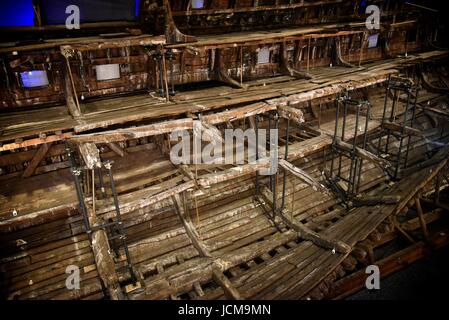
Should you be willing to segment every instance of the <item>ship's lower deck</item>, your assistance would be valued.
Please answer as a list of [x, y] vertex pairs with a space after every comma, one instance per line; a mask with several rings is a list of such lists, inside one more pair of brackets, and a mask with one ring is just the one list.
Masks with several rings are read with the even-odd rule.
[[[392, 180], [378, 163], [364, 160], [361, 175], [359, 196], [376, 198], [377, 204], [356, 204], [344, 202], [336, 193], [320, 190], [283, 168], [272, 183], [277, 185], [277, 201], [282, 201], [283, 178], [286, 173], [284, 220], [270, 217], [271, 201], [259, 202], [256, 197], [256, 170], [249, 165], [198, 165], [176, 166], [171, 162], [159, 134], [123, 139], [118, 143], [108, 141], [119, 123], [153, 125], [153, 134], [166, 122], [183, 120], [194, 114], [204, 113], [201, 119], [219, 128], [249, 128], [251, 115], [272, 112], [271, 106], [286, 103], [303, 111], [305, 123], [292, 125], [288, 136], [279, 136], [279, 156], [304, 172], [315, 181], [325, 184], [324, 172], [331, 166], [335, 110], [332, 106], [334, 95], [346, 88], [354, 98], [367, 97], [372, 106], [367, 128], [372, 146], [386, 143], [380, 132], [385, 96], [384, 84], [389, 74], [401, 73], [408, 63], [440, 56], [441, 51], [388, 61], [377, 62], [357, 70], [339, 68], [316, 70], [313, 82], [280, 77], [254, 82], [248, 90], [219, 87], [179, 93], [171, 104], [146, 96], [124, 97], [85, 104], [86, 113], [81, 119], [70, 119], [56, 107], [45, 114], [54, 120], [43, 121], [38, 110], [1, 117], [3, 151], [39, 138], [38, 148], [49, 144], [50, 160], [35, 164], [34, 175], [23, 179], [27, 167], [13, 162], [19, 157], [13, 153], [2, 159], [10, 171], [1, 176], [0, 199], [1, 292], [10, 299], [102, 299], [107, 291], [102, 288], [98, 264], [85, 229], [73, 178], [63, 140], [97, 141], [102, 160], [114, 160], [112, 168], [132, 265], [139, 278], [135, 286], [130, 280], [124, 248], [111, 253], [120, 288], [129, 299], [213, 299], [232, 298], [255, 299], [313, 299], [343, 297], [364, 286], [365, 265], [378, 264], [384, 276], [424, 256], [429, 250], [449, 244], [447, 219], [448, 201], [448, 128], [447, 93], [423, 89], [417, 99], [415, 129], [420, 133], [410, 138], [409, 165], [417, 167], [398, 180]], [[102, 222], [115, 217], [110, 184], [105, 182], [106, 196], [91, 191], [100, 181], [84, 176], [85, 203]], [[79, 290], [66, 290], [66, 268], [71, 265], [79, 266], [82, 284]], [[351, 141], [356, 125], [356, 114], [346, 115], [345, 141]], [[34, 152], [19, 151], [21, 162], [33, 163]], [[259, 179], [259, 187], [266, 191], [270, 184], [269, 177]], [[389, 146], [392, 151], [400, 149], [398, 140], [390, 139]], [[342, 161], [343, 174], [349, 171], [350, 159]], [[365, 116], [361, 114], [358, 125], [364, 130]], [[399, 108], [396, 115], [400, 119], [404, 110]], [[298, 233], [297, 224], [306, 229]], [[285, 158], [285, 143], [290, 146]], [[428, 164], [419, 168], [418, 163]]]

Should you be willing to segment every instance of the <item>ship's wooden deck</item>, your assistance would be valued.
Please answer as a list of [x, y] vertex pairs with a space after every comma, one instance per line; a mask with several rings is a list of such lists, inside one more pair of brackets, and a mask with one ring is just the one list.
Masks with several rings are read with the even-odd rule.
[[0, 114], [0, 151], [13, 149], [30, 145], [61, 140], [68, 138], [74, 134], [120, 124], [132, 123], [138, 121], [158, 121], [175, 117], [185, 117], [185, 113], [202, 113], [214, 110], [234, 107], [246, 103], [261, 101], [267, 101], [271, 103], [278, 103], [294, 99], [298, 102], [332, 94], [334, 89], [353, 88], [366, 86], [369, 80], [382, 82], [401, 65], [422, 60], [436, 58], [446, 55], [447, 51], [433, 51], [414, 55], [409, 55], [407, 59], [401, 58], [376, 62], [364, 65], [363, 69], [356, 68], [352, 69], [339, 67], [330, 68], [319, 68], [310, 71], [315, 77], [311, 80], [297, 80], [293, 78], [284, 76], [276, 78], [249, 82], [249, 89], [235, 89], [225, 86], [178, 94], [171, 102], [167, 103], [163, 99], [146, 94], [87, 102], [83, 104], [84, 114], [78, 119], [74, 119], [69, 116], [64, 106], [54, 107], [40, 110], [24, 111]]
[[[223, 291], [212, 279], [210, 271], [218, 264], [244, 298], [305, 298], [321, 280], [332, 275], [336, 267], [349, 258], [346, 254], [335, 253], [300, 238], [282, 225], [280, 232], [255, 201], [253, 173], [236, 175], [234, 179], [210, 184], [209, 188], [195, 189], [195, 183], [178, 167], [174, 166], [155, 144], [147, 143], [126, 148], [128, 155], [121, 158], [111, 152], [101, 155], [105, 159], [114, 159], [113, 168], [132, 260], [135, 268], [143, 275], [143, 288], [130, 293], [130, 298], [175, 298], [179, 296], [191, 298], [223, 298]], [[70, 170], [65, 168], [23, 179], [15, 175], [2, 179], [0, 190], [0, 246], [2, 254], [0, 266], [4, 276], [0, 283], [1, 292], [11, 298], [73, 298], [92, 299], [104, 297], [81, 215], [77, 212], [77, 201]], [[16, 139], [36, 138], [46, 140], [38, 135], [59, 131], [72, 135], [117, 124], [132, 123], [138, 120], [163, 120], [170, 116], [187, 117], [186, 113], [196, 113], [240, 106], [248, 102], [263, 101], [276, 105], [303, 102], [316, 98], [329, 96], [345, 88], [354, 89], [381, 83], [403, 63], [442, 56], [446, 52], [436, 51], [367, 65], [361, 70], [337, 68], [313, 70], [313, 80], [298, 80], [285, 76], [251, 82], [248, 90], [219, 87], [179, 93], [171, 103], [146, 95], [118, 98], [86, 103], [84, 115], [79, 119], [71, 119], [62, 107], [49, 108], [47, 114], [38, 110], [1, 115], [3, 148]], [[305, 224], [318, 233], [347, 243], [353, 248], [390, 215], [394, 213], [418, 191], [410, 181], [428, 181], [447, 160], [438, 166], [425, 169], [405, 178], [391, 187], [385, 187], [386, 174], [371, 163], [364, 162], [361, 191], [401, 195], [401, 202], [395, 205], [345, 210], [339, 198], [332, 194], [324, 194], [288, 175], [286, 205], [294, 220]], [[321, 135], [290, 141], [288, 160], [320, 181], [325, 166], [324, 152], [331, 145], [334, 119], [323, 114], [322, 122], [313, 128]], [[175, 211], [170, 195], [188, 190], [187, 214], [198, 231], [201, 241], [208, 246], [215, 260], [201, 257], [189, 238]], [[448, 143], [449, 137], [428, 126], [425, 114], [419, 113], [418, 122], [422, 123], [426, 138], [414, 140], [411, 157], [415, 162], [424, 159], [425, 153], [436, 146], [425, 144], [426, 139]], [[373, 108], [368, 132], [374, 133], [379, 126], [384, 91], [372, 89], [370, 98]], [[65, 287], [65, 267], [75, 263], [80, 267], [83, 290], [67, 291]], [[106, 219], [112, 215], [111, 199], [96, 202], [98, 217]], [[226, 173], [230, 168], [221, 166], [214, 168], [199, 168], [197, 178], [198, 182], [215, 171]], [[347, 140], [354, 134], [354, 115], [347, 117]], [[418, 103], [424, 103], [442, 95], [423, 92]], [[124, 266], [124, 254], [121, 249], [116, 266]], [[126, 283], [127, 273], [119, 269], [122, 284]], [[279, 157], [283, 156], [284, 149], [280, 147]], [[199, 291], [198, 283], [205, 289]], [[346, 162], [343, 170], [349, 170]]]
[[[73, 184], [68, 170], [59, 171], [36, 176], [22, 183], [14, 179], [2, 185], [2, 218], [0, 224], [3, 257], [1, 267], [8, 280], [0, 285], [10, 297], [25, 298], [102, 298], [101, 288], [87, 237], [84, 232], [81, 216], [74, 211], [76, 200]], [[224, 270], [232, 283], [245, 298], [304, 298], [313, 287], [332, 272], [347, 256], [324, 249], [308, 241], [302, 241], [291, 231], [280, 233], [253, 199], [254, 183], [251, 174], [213, 185], [188, 201], [189, 216], [197, 229], [201, 240], [210, 248], [213, 255], [225, 261], [241, 261], [235, 257], [247, 257], [245, 261]], [[191, 242], [177, 216], [171, 201], [162, 200], [152, 205], [125, 213], [123, 217], [134, 266], [144, 274], [145, 291], [133, 291], [130, 298], [169, 298], [188, 292], [189, 298], [223, 298], [223, 291], [203, 271], [210, 267], [210, 260], [200, 257]], [[398, 209], [399, 205], [360, 208], [347, 212], [340, 205], [341, 200], [333, 195], [324, 194], [288, 175], [286, 206], [296, 221], [301, 221], [321, 234], [346, 242], [352, 246], [365, 237], [383, 220]], [[154, 147], [150, 144], [143, 149], [139, 146], [129, 150], [130, 156], [122, 158], [110, 154], [105, 156], [115, 160], [114, 169], [121, 206], [143, 198], [148, 199], [188, 181], [185, 175]], [[323, 152], [331, 143], [330, 133], [335, 123], [331, 120], [320, 124], [321, 135], [302, 141], [293, 141], [289, 149], [289, 160], [317, 179], [322, 179]], [[377, 186], [379, 193], [400, 194], [403, 203], [417, 187], [408, 181], [423, 181], [436, 172], [434, 168], [419, 172], [385, 191], [382, 182], [386, 180], [385, 174], [371, 163], [365, 163], [362, 180], [362, 191], [368, 191]], [[70, 292], [65, 289], [65, 267], [73, 263], [79, 265], [82, 271], [83, 291]], [[107, 218], [109, 202], [97, 202], [99, 214]], [[372, 97], [375, 114], [383, 107], [382, 97]], [[205, 296], [199, 296], [192, 287], [197, 281], [203, 285]], [[415, 159], [423, 156], [422, 142], [416, 141]], [[349, 116], [347, 131], [349, 139], [354, 131], [354, 120]], [[378, 127], [379, 121], [371, 120], [369, 124], [371, 132]], [[199, 169], [198, 179], [212, 171]], [[40, 214], [46, 215], [46, 224], [40, 223]], [[122, 251], [117, 266], [123, 265], [124, 257]], [[127, 272], [120, 272], [121, 279], [126, 280]], [[11, 211], [15, 207], [18, 215], [14, 218]], [[342, 167], [347, 171], [347, 164]], [[62, 206], [62, 213], [57, 209]]]

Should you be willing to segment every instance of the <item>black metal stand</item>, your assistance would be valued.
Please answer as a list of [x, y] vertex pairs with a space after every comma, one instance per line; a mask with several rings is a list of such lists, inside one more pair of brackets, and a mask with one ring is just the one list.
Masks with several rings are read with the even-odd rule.
[[[413, 128], [416, 114], [416, 106], [419, 90], [419, 86], [414, 86], [410, 79], [390, 76], [387, 84], [383, 111], [381, 123], [381, 131], [378, 142], [377, 151], [378, 156], [389, 160], [393, 165], [393, 171], [389, 173], [392, 179], [397, 179], [400, 170], [407, 167], [411, 138], [411, 134], [406, 132], [406, 126]], [[401, 95], [403, 98], [405, 94], [405, 108], [401, 118], [397, 115]], [[392, 137], [396, 138], [399, 142], [398, 148], [396, 153], [392, 152], [390, 144]], [[383, 146], [382, 141], [385, 136], [385, 143]], [[392, 101], [388, 101], [390, 96], [392, 96]], [[408, 115], [411, 111], [411, 117]]]
[[[355, 197], [359, 191], [363, 161], [356, 153], [357, 144], [361, 138], [361, 148], [366, 149], [368, 138], [368, 125], [371, 108], [371, 104], [367, 101], [360, 101], [351, 99], [348, 95], [337, 96], [336, 103], [336, 111], [335, 126], [332, 147], [330, 174], [329, 180], [332, 190], [338, 194], [344, 201], [348, 201]], [[344, 148], [338, 141], [345, 143], [346, 135], [347, 119], [350, 107], [355, 110], [355, 119], [354, 136], [349, 144], [349, 148]], [[344, 157], [350, 159], [350, 166], [347, 174], [343, 174], [342, 166]], [[359, 125], [361, 112], [365, 110], [365, 118], [364, 129], [360, 130]], [[341, 103], [343, 108], [342, 122], [341, 129], [339, 124], [340, 116], [340, 107]], [[341, 182], [347, 183], [343, 187]]]
[[[282, 212], [285, 207], [285, 203], [286, 183], [287, 175], [284, 171], [283, 180], [283, 187], [282, 191], [281, 204], [278, 208], [277, 193], [277, 189], [278, 169], [276, 172], [269, 176], [269, 189], [272, 193], [273, 197], [272, 202], [273, 203], [272, 208], [271, 217], [274, 221], [276, 217], [277, 212]], [[266, 115], [257, 115], [255, 120], [256, 138], [256, 159], [259, 160], [259, 117], [268, 119], [268, 135], [270, 136], [271, 131], [274, 121], [274, 129], [279, 130], [280, 117], [277, 111], [275, 111]], [[290, 119], [287, 119], [287, 123], [285, 133], [286, 138], [284, 159], [288, 161], [288, 150], [290, 130]], [[258, 196], [260, 192], [260, 179], [259, 174], [260, 173], [256, 172], [256, 196]], [[269, 140], [267, 151], [270, 152], [275, 148], [278, 148], [278, 145], [272, 145], [270, 137]]]
[[158, 51], [157, 52], [153, 54], [153, 59], [159, 67], [159, 83], [160, 81], [159, 94], [162, 97], [166, 96], [165, 95], [165, 89], [164, 91], [165, 84], [164, 86], [163, 70], [162, 53]]
[[[133, 269], [128, 246], [126, 239], [126, 233], [123, 227], [118, 199], [112, 172], [112, 162], [108, 161], [104, 162], [101, 168], [93, 169], [98, 173], [101, 195], [105, 198], [107, 194], [104, 186], [103, 175], [102, 171], [103, 167], [107, 170], [107, 174], [109, 178], [110, 187], [116, 213], [115, 220], [111, 219], [101, 225], [91, 226], [88, 218], [88, 214], [85, 202], [85, 197], [82, 188], [80, 178], [81, 172], [89, 169], [77, 166], [73, 150], [67, 149], [71, 165], [71, 170], [73, 174], [74, 178], [77, 195], [79, 203], [80, 211], [83, 217], [84, 226], [90, 242], [92, 246], [92, 232], [101, 229], [106, 230], [110, 247], [113, 249], [117, 258], [119, 255], [119, 248], [123, 246], [127, 262], [127, 267], [133, 284], [137, 283], [137, 278]], [[101, 287], [105, 290], [103, 282]]]

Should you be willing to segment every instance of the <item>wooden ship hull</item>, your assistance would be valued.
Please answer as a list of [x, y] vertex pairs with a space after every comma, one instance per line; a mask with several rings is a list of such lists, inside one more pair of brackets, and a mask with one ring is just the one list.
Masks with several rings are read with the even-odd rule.
[[[107, 24], [83, 25], [69, 37], [59, 38], [62, 28], [45, 26], [7, 31], [11, 42], [0, 47], [0, 214], [0, 291], [5, 299], [330, 299], [346, 297], [365, 287], [366, 265], [378, 265], [383, 278], [449, 243], [447, 219], [448, 204], [448, 51], [440, 47], [438, 23], [434, 18], [434, 9], [405, 4], [401, 1], [372, 1], [382, 9], [380, 30], [367, 30], [364, 1], [199, 1], [165, 1], [140, 2], [138, 23], [115, 24], [114, 34], [101, 33]], [[234, 164], [174, 164], [170, 157], [172, 132], [197, 130], [222, 134], [225, 129], [279, 129], [277, 174], [263, 176], [258, 173], [268, 165], [263, 161]], [[20, 74], [44, 70], [49, 81], [45, 86], [29, 89]], [[68, 266], [79, 267], [81, 280], [79, 289], [67, 289]], [[119, 78], [98, 80], [103, 65], [118, 65]], [[44, 38], [38, 41], [12, 41], [17, 38]]]

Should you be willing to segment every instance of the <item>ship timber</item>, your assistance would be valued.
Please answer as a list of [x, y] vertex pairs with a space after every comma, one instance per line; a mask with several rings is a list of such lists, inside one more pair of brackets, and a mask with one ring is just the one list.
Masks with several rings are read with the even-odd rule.
[[[39, 24], [34, 27], [2, 29], [9, 41], [0, 45], [0, 291], [3, 299], [327, 299], [344, 298], [365, 287], [365, 266], [377, 264], [384, 277], [449, 244], [447, 217], [449, 206], [449, 98], [448, 55], [434, 11], [399, 1], [370, 1], [381, 8], [380, 30], [366, 28], [365, 1], [321, 0], [258, 1], [204, 0], [200, 8], [193, 7], [193, 1], [140, 1], [138, 22], [81, 23], [81, 29], [68, 31], [62, 26]], [[222, 139], [226, 129], [275, 129], [279, 129], [275, 145], [263, 136], [262, 145], [271, 152], [252, 163], [247, 153], [228, 145], [223, 146], [243, 158], [243, 163], [211, 163], [174, 163], [170, 153], [176, 143], [171, 136], [180, 132], [202, 133], [203, 142]], [[29, 89], [21, 75], [44, 70], [49, 83]], [[67, 290], [67, 268], [73, 266], [80, 268], [80, 289]], [[101, 79], [103, 66], [117, 66], [118, 77]], [[274, 164], [277, 170], [271, 175], [261, 175]], [[188, 152], [194, 143], [189, 134]]]

